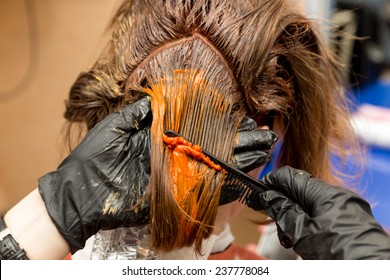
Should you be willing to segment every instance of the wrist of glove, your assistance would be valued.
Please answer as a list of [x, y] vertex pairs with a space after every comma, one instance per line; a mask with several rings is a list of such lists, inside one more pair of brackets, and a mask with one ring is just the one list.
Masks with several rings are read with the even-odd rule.
[[311, 177], [309, 173], [289, 167], [283, 167], [268, 174], [261, 180], [272, 189], [259, 195], [259, 201], [261, 206], [277, 224], [279, 239], [282, 245], [287, 248], [293, 247], [295, 252], [304, 259], [390, 259], [390, 238], [373, 216], [369, 203], [352, 191], [343, 188], [331, 186], [320, 180]]
[[44, 201], [49, 214], [57, 228], [70, 246], [73, 253], [84, 247], [86, 240], [100, 229], [113, 229], [118, 227], [142, 224], [148, 221], [149, 206], [147, 200], [142, 198], [149, 181], [150, 167], [149, 140], [150, 136], [149, 126], [151, 121], [150, 101], [146, 97], [107, 117], [95, 126], [86, 136], [83, 140], [61, 164], [58, 169], [44, 176], [39, 179], [39, 191]]

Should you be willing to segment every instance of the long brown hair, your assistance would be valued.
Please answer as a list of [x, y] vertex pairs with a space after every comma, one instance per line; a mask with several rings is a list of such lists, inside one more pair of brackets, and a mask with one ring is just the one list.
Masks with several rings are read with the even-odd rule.
[[[126, 0], [119, 8], [110, 25], [111, 39], [93, 67], [88, 71], [80, 74], [73, 86], [66, 104], [65, 118], [72, 124], [83, 123], [89, 129], [110, 113], [139, 98], [137, 92], [150, 93], [155, 100], [159, 86], [163, 88], [161, 95], [168, 104], [167, 94], [181, 78], [187, 85], [187, 98], [201, 78], [203, 90], [224, 98], [224, 117], [227, 121], [224, 125], [227, 129], [216, 130], [218, 123], [211, 120], [217, 110], [212, 106], [208, 109], [209, 117], [200, 114], [201, 122], [209, 124], [200, 128], [191, 128], [186, 119], [178, 131], [190, 138], [196, 138], [198, 142], [227, 161], [231, 159], [233, 138], [243, 115], [249, 115], [256, 119], [260, 125], [267, 122], [272, 115], [283, 121], [284, 139], [279, 159], [279, 165], [288, 165], [305, 170], [331, 183], [342, 184], [342, 173], [333, 166], [330, 155], [345, 160], [351, 155], [359, 155], [358, 143], [349, 122], [348, 104], [341, 78], [340, 66], [328, 45], [323, 43], [312, 22], [290, 9], [284, 0]], [[165, 153], [161, 139], [162, 130], [170, 128], [184, 116], [181, 112], [172, 122], [165, 121], [163, 128], [152, 133], [152, 145], [159, 145], [152, 152], [152, 165], [150, 186], [152, 195], [150, 217], [155, 249], [165, 251], [195, 244], [199, 252], [201, 240], [209, 235], [215, 218], [221, 178], [205, 185], [214, 185], [213, 191], [214, 199], [207, 198], [203, 203], [210, 203], [208, 212], [188, 215], [188, 209], [183, 212], [171, 194], [163, 195], [171, 181], [161, 178], [161, 171], [169, 157]], [[196, 220], [190, 233], [182, 233], [181, 227], [183, 219]], [[163, 103], [153, 102], [152, 107], [154, 115]], [[163, 119], [154, 118], [153, 125], [162, 124]], [[165, 118], [173, 115], [165, 110]], [[214, 137], [203, 138], [211, 133]]]

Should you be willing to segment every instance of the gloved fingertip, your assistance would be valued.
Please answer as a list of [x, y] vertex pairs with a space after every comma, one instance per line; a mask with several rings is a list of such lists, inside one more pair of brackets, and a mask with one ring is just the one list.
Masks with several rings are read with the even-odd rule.
[[135, 106], [137, 106], [145, 110], [150, 110], [151, 108], [151, 97], [148, 95], [146, 95], [142, 97], [141, 98], [132, 104]]
[[270, 130], [269, 129], [270, 135], [270, 148], [271, 148], [275, 145], [278, 140], [278, 138], [277, 134]]
[[143, 96], [142, 98], [133, 103], [126, 106], [122, 110], [123, 119], [119, 125], [122, 129], [126, 130], [134, 128], [138, 130], [151, 124], [152, 118], [151, 104], [151, 100], [150, 96]]
[[293, 243], [293, 237], [290, 236], [284, 232], [283, 231], [279, 225], [277, 223], [277, 233], [280, 244], [286, 249], [292, 248], [294, 244]]
[[260, 202], [263, 208], [266, 209], [270, 203], [270, 202], [273, 198], [272, 193], [274, 191], [263, 191], [265, 192], [261, 192], [259, 195]]
[[233, 164], [240, 170], [246, 173], [259, 167], [262, 166], [271, 160], [271, 157], [269, 153], [262, 151], [253, 151], [251, 152], [247, 151], [249, 152], [244, 152], [237, 154], [233, 156]]
[[263, 179], [266, 184], [273, 186], [273, 188], [285, 194], [298, 201], [299, 201], [299, 197], [297, 197], [297, 193], [300, 193], [299, 189], [305, 188], [307, 180], [312, 177], [308, 172], [298, 169], [293, 168], [289, 166], [284, 166], [272, 171], [266, 175], [265, 175]]
[[257, 125], [256, 121], [251, 118], [250, 118], [246, 116], [242, 121], [238, 130], [238, 132], [245, 131], [251, 131], [255, 129], [256, 129]]

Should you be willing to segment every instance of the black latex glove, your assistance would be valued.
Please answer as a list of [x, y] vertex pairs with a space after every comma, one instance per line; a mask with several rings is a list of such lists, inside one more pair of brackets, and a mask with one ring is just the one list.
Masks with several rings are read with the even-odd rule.
[[370, 206], [365, 200], [355, 193], [344, 188], [331, 186], [320, 180], [312, 178], [309, 173], [289, 167], [283, 167], [268, 174], [261, 180], [273, 190], [260, 193], [260, 205], [276, 223], [280, 242], [286, 248], [293, 247], [294, 251], [304, 259], [390, 259], [390, 237], [373, 217]]
[[270, 130], [256, 130], [257, 124], [253, 119], [246, 117], [242, 122], [238, 131], [237, 137], [235, 143], [234, 149], [233, 164], [239, 169], [244, 172], [248, 172], [256, 168], [261, 166], [266, 163], [270, 160], [270, 156], [267, 150], [271, 149], [278, 139], [275, 133]]
[[145, 97], [140, 100], [107, 117], [94, 127], [77, 147], [61, 164], [58, 169], [44, 176], [39, 179], [39, 191], [46, 205], [48, 212], [57, 228], [70, 246], [73, 253], [84, 247], [86, 240], [100, 229], [112, 229], [124, 226], [139, 225], [147, 222], [149, 213], [149, 199], [142, 199], [149, 181], [150, 167], [150, 149], [149, 145], [150, 133], [150, 126], [152, 118], [149, 99]]

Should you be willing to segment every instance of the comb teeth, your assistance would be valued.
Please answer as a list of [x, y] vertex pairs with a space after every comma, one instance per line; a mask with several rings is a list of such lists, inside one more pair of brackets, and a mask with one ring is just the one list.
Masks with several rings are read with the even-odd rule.
[[225, 179], [223, 187], [221, 193], [219, 204], [220, 206], [234, 201], [238, 201], [243, 204], [261, 213], [266, 216], [269, 214], [262, 208], [258, 195], [264, 191], [259, 189], [264, 187], [261, 182], [256, 180], [256, 184], [253, 185], [234, 172], [229, 172]]
[[[261, 207], [259, 204], [257, 197], [259, 193], [263, 192], [270, 189], [260, 181], [253, 178], [239, 170], [216, 158], [206, 152], [205, 154], [211, 158], [211, 160], [221, 165], [223, 169], [227, 172], [227, 177], [225, 178], [224, 185], [222, 189], [221, 196], [220, 205], [228, 203], [236, 200], [252, 208], [256, 209], [260, 209]], [[229, 192], [226, 192], [226, 188], [228, 188]]]
[[[254, 209], [261, 209], [258, 201], [256, 198], [259, 193], [269, 190], [268, 186], [243, 172], [237, 169], [223, 161], [219, 159], [212, 154], [202, 149], [203, 154], [210, 158], [210, 160], [217, 164], [221, 166], [223, 170], [227, 173], [222, 190], [219, 205], [223, 205], [237, 200], [242, 203]], [[164, 133], [170, 137], [184, 137], [173, 131], [169, 130]]]
[[245, 198], [249, 196], [252, 192], [252, 189], [250, 188], [243, 182], [233, 173], [229, 172], [225, 180], [223, 188], [225, 189], [228, 188], [232, 194], [236, 194], [230, 198], [236, 200], [237, 200], [242, 203], [245, 203], [246, 199]]

